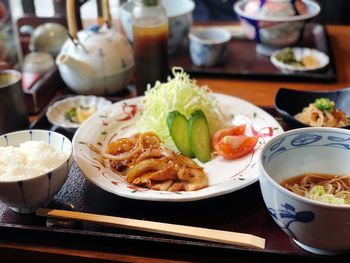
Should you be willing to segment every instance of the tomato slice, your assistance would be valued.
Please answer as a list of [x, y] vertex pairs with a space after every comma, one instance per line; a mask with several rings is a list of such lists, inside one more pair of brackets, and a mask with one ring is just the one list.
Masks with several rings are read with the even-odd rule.
[[245, 124], [241, 124], [243, 125], [228, 127], [229, 128], [224, 128], [217, 131], [212, 135], [212, 144], [214, 147], [215, 150], [215, 144], [218, 144], [221, 139], [226, 136], [231, 135], [231, 136], [242, 135], [244, 134], [246, 127], [246, 125]]
[[244, 156], [248, 154], [253, 150], [259, 139], [259, 136], [250, 136], [244, 135], [245, 129], [245, 125], [241, 125], [239, 126], [235, 126], [227, 128], [220, 130], [213, 134], [212, 143], [213, 147], [217, 153], [226, 159], [233, 160]]
[[216, 150], [218, 154], [222, 156], [226, 159], [232, 160], [235, 159], [242, 157], [250, 153], [254, 148], [258, 141], [259, 137], [255, 136], [237, 135], [239, 136], [227, 136], [222, 139], [218, 145], [219, 150]]

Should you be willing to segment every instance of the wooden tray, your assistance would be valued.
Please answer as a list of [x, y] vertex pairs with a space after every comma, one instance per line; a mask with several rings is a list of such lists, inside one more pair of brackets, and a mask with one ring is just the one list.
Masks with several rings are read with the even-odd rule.
[[[78, 211], [123, 217], [202, 227], [222, 230], [243, 232], [256, 235], [266, 239], [266, 249], [248, 249], [234, 246], [154, 234], [114, 228], [88, 223], [79, 223], [66, 221], [60, 222], [56, 220], [38, 217], [33, 214], [16, 214], [0, 202], [0, 237], [8, 241], [37, 243], [77, 249], [92, 249], [104, 252], [132, 253], [136, 255], [166, 259], [223, 262], [231, 262], [238, 259], [242, 262], [261, 262], [265, 260], [284, 259], [290, 260], [307, 259], [311, 261], [326, 262], [330, 259], [346, 262], [350, 254], [333, 257], [322, 257], [307, 252], [299, 248], [273, 221], [264, 204], [258, 182], [236, 192], [222, 196], [194, 202], [174, 203], [152, 202], [128, 199], [116, 196], [103, 190], [86, 180], [76, 163], [73, 163], [68, 179], [61, 190], [49, 205], [49, 208], [67, 209], [67, 207], [73, 207]], [[31, 128], [51, 129], [52, 127], [44, 114], [37, 122], [32, 124]], [[282, 122], [273, 108], [264, 108], [280, 122]], [[57, 129], [72, 139], [73, 134]], [[281, 123], [284, 128], [288, 128], [285, 124]]]
[[259, 79], [264, 80], [322, 82], [337, 82], [337, 73], [335, 61], [332, 53], [331, 44], [326, 29], [322, 25], [316, 24], [309, 24], [304, 31], [304, 37], [296, 46], [315, 48], [326, 53], [330, 57], [330, 62], [328, 66], [320, 71], [285, 74], [273, 66], [268, 57], [256, 53], [256, 42], [244, 39], [232, 39], [229, 43], [228, 52], [228, 56], [224, 64], [220, 66], [210, 67], [201, 67], [193, 65], [190, 58], [188, 47], [185, 47], [176, 54], [170, 57], [170, 66], [180, 66], [187, 72], [194, 76], [214, 76], [240, 78]]

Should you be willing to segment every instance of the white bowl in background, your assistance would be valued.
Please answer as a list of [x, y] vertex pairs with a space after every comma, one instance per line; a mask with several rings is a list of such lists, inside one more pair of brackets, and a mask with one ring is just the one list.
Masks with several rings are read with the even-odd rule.
[[298, 195], [281, 186], [280, 183], [289, 178], [309, 172], [340, 175], [350, 173], [350, 148], [350, 130], [335, 128], [322, 128], [302, 128], [288, 131], [273, 138], [264, 146], [258, 160], [259, 170], [259, 180], [264, 201], [271, 216], [284, 232], [292, 238], [297, 245], [306, 250], [318, 254], [337, 254], [350, 251], [350, 205], [334, 205], [311, 200]]
[[96, 112], [106, 108], [112, 104], [112, 102], [102, 97], [94, 96], [92, 95], [88, 96], [80, 95], [66, 98], [58, 101], [52, 104], [48, 109], [46, 113], [47, 118], [49, 122], [58, 127], [61, 127], [69, 131], [73, 132], [81, 125], [71, 121], [65, 117], [65, 114], [70, 108], [79, 106], [80, 105], [84, 107], [89, 107], [96, 106]]
[[[169, 54], [175, 53], [183, 43], [187, 36], [190, 28], [193, 22], [192, 13], [194, 9], [195, 5], [193, 1], [189, 0], [161, 0], [162, 3], [167, 13], [169, 21], [169, 27], [168, 50]], [[120, 15], [121, 25], [129, 41], [133, 42], [132, 22], [131, 13], [134, 5], [132, 1], [129, 1], [122, 4], [120, 8]]]
[[17, 147], [22, 143], [28, 141], [43, 141], [49, 143], [55, 150], [65, 152], [67, 155], [66, 159], [57, 167], [46, 173], [38, 175], [34, 177], [26, 179], [15, 179], [10, 181], [0, 180], [0, 200], [11, 208], [14, 212], [26, 213], [35, 212], [38, 207], [46, 206], [54, 196], [61, 188], [66, 181], [72, 162], [72, 144], [70, 140], [61, 134], [55, 132], [44, 130], [24, 130], [5, 134], [0, 137], [0, 146], [4, 147], [9, 146]]

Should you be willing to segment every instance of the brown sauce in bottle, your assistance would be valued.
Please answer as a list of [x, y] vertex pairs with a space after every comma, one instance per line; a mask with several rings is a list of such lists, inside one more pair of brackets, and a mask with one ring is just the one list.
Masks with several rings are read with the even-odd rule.
[[135, 74], [137, 95], [143, 95], [147, 88], [148, 83], [153, 87], [157, 80], [162, 82], [166, 81], [168, 70], [167, 39], [168, 40], [168, 24], [161, 24], [163, 25], [148, 27], [143, 27], [133, 26], [134, 38], [133, 42], [135, 62]]

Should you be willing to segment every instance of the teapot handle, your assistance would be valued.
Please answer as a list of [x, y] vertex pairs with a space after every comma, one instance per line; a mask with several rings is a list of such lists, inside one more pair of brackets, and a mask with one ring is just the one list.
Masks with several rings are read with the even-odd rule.
[[78, 29], [77, 25], [76, 8], [75, 0], [67, 0], [66, 4], [67, 22], [68, 26], [68, 30], [70, 35], [73, 39], [77, 39], [77, 35]]
[[112, 25], [111, 19], [112, 21], [110, 11], [109, 0], [102, 0], [102, 10], [103, 20], [106, 24], [108, 28], [111, 28], [111, 23]]
[[[67, 18], [68, 30], [70, 35], [73, 39], [77, 39], [77, 34], [78, 30], [76, 12], [76, 0], [67, 0], [66, 5]], [[111, 26], [111, 16], [110, 12], [109, 1], [107, 0], [102, 0], [102, 9], [103, 19], [109, 29]]]

